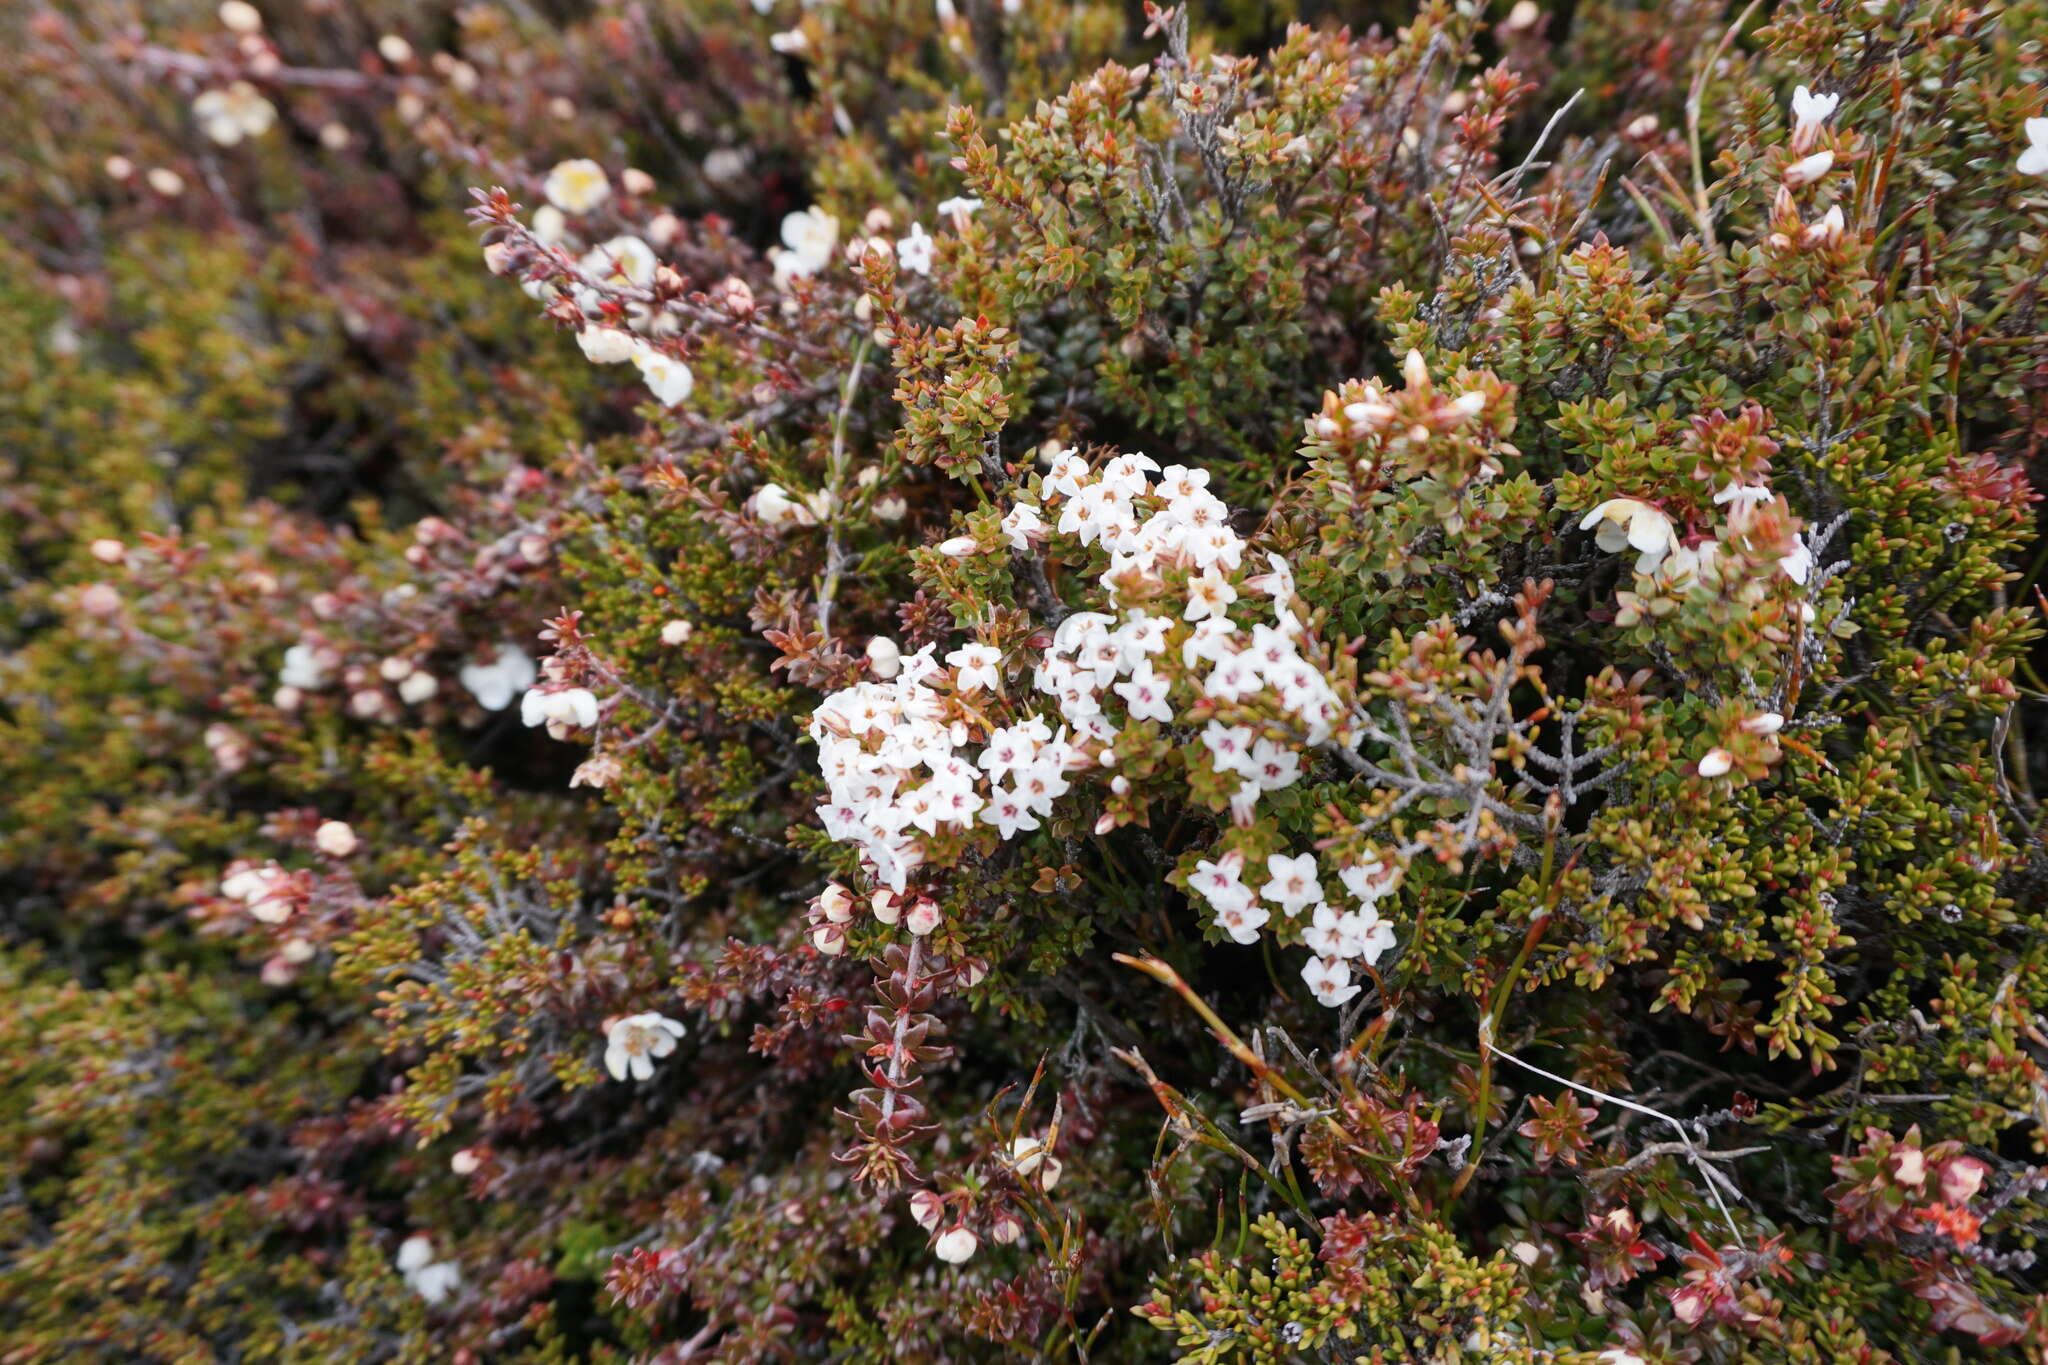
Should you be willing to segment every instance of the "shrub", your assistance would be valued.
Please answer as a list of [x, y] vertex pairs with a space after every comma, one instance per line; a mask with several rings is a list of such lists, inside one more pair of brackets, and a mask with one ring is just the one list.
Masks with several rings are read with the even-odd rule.
[[1861, 1362], [2048, 1357], [2048, 1293], [2033, 1263], [2048, 1187], [2048, 836], [2035, 468], [2047, 430], [2048, 10], [2027, 4], [1328, 6], [1285, 25], [1263, 10], [992, 3], [196, 6], [74, 0], [7, 16], [0, 600], [1, 1317], [7, 1362], [835, 1360]]

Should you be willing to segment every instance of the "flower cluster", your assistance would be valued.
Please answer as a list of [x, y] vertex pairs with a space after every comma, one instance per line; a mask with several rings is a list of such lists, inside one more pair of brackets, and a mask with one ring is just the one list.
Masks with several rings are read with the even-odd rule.
[[[1126, 452], [1107, 459], [1098, 471], [1071, 448], [1053, 455], [1033, 494], [1020, 492], [991, 524], [989, 552], [1035, 557], [1052, 541], [1095, 561], [1101, 608], [1065, 613], [1039, 648], [1010, 654], [979, 640], [940, 654], [931, 644], [906, 657], [888, 645], [885, 681], [864, 681], [826, 697], [810, 719], [829, 793], [819, 812], [828, 835], [855, 844], [880, 884], [902, 893], [941, 836], [989, 827], [1004, 841], [1041, 828], [1080, 780], [1100, 789], [1099, 834], [1132, 818], [1133, 783], [1117, 771], [1119, 739], [1134, 725], [1182, 729], [1224, 791], [1232, 822], [1251, 825], [1262, 797], [1297, 783], [1306, 757], [1329, 743], [1353, 742], [1344, 704], [1319, 660], [1284, 557], [1268, 553], [1257, 570], [1207, 472]], [[1398, 878], [1378, 860], [1338, 870], [1359, 905], [1340, 913], [1324, 902], [1312, 853], [1273, 856], [1274, 878], [1257, 893], [1239, 880], [1237, 854], [1200, 864], [1189, 883], [1208, 902], [1219, 932], [1247, 944], [1269, 920], [1261, 894], [1294, 921], [1288, 936], [1316, 952], [1304, 975], [1318, 998], [1334, 1006], [1356, 995], [1348, 963], [1376, 961], [1393, 937], [1373, 905]], [[983, 541], [970, 533], [941, 543], [939, 553], [960, 561], [984, 553]]]
[[394, 1263], [408, 1286], [429, 1304], [439, 1304], [460, 1287], [463, 1279], [459, 1266], [452, 1261], [436, 1260], [432, 1238], [425, 1233], [417, 1233], [403, 1240]]

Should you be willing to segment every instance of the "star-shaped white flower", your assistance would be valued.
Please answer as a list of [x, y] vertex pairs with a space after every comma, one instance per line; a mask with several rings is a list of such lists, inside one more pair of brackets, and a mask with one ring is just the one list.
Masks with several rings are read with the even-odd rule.
[[1676, 529], [1669, 516], [1658, 507], [1638, 499], [1622, 497], [1607, 500], [1588, 513], [1580, 522], [1580, 529], [1600, 528], [1596, 537], [1599, 548], [1612, 553], [1631, 547], [1638, 552], [1637, 570], [1649, 574], [1677, 544]]
[[677, 1041], [685, 1032], [682, 1024], [657, 1012], [643, 1012], [617, 1020], [608, 1031], [605, 1064], [614, 1079], [624, 1081], [630, 1073], [633, 1079], [643, 1081], [651, 1078], [655, 1061], [673, 1053]]

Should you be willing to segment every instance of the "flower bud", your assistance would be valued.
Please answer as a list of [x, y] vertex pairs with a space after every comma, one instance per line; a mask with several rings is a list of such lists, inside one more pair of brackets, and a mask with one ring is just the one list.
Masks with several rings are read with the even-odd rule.
[[835, 882], [828, 885], [816, 900], [818, 908], [828, 921], [837, 924], [849, 923], [853, 917], [855, 904], [852, 896], [844, 887]]
[[895, 677], [901, 670], [901, 649], [893, 640], [885, 636], [876, 636], [871, 639], [866, 648], [866, 657], [869, 669], [876, 677], [886, 679]]
[[940, 1260], [950, 1264], [962, 1264], [973, 1256], [978, 1247], [978, 1239], [973, 1231], [960, 1225], [937, 1237], [933, 1250]]
[[342, 859], [350, 856], [359, 848], [359, 840], [349, 823], [337, 820], [329, 820], [322, 823], [315, 832], [315, 844], [319, 851], [333, 858]]
[[905, 920], [905, 927], [915, 936], [921, 937], [930, 934], [938, 927], [941, 917], [938, 906], [930, 898], [920, 897], [912, 906]]
[[1825, 149], [1791, 164], [1784, 173], [1783, 181], [1786, 186], [1797, 188], [1818, 180], [1827, 174], [1834, 162], [1834, 151]]
[[1845, 229], [1845, 220], [1841, 207], [1837, 205], [1830, 208], [1821, 219], [1807, 226], [1801, 236], [1802, 245], [1810, 247], [1824, 245], [1832, 246], [1840, 241]]
[[1726, 749], [1715, 748], [1700, 760], [1697, 769], [1700, 776], [1707, 778], [1718, 778], [1728, 773], [1732, 769], [1734, 760], [1732, 755]]
[[221, 24], [233, 33], [245, 35], [260, 32], [263, 27], [262, 15], [253, 5], [244, 0], [223, 0], [216, 11]]
[[94, 583], [86, 586], [79, 594], [78, 606], [89, 615], [103, 618], [113, 616], [121, 610], [122, 600], [118, 590], [104, 583]]
[[935, 1230], [944, 1211], [943, 1200], [935, 1193], [929, 1190], [917, 1190], [910, 1195], [909, 1204], [913, 1218], [928, 1231]]

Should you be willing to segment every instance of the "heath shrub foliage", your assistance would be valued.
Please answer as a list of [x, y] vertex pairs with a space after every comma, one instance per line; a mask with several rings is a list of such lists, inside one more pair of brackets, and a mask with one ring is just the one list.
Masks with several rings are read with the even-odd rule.
[[1881, 0], [1142, 6], [1048, 0], [643, 0], [639, 3], [28, 0], [0, 21], [0, 822], [0, 1362], [1510, 1362], [1848, 1365], [2048, 1356], [2048, 665], [2036, 486], [2048, 448], [2048, 4]]

